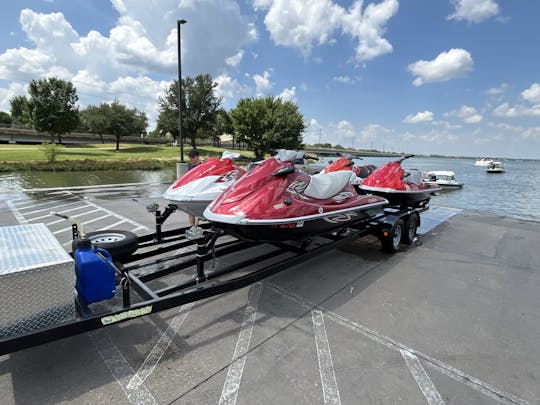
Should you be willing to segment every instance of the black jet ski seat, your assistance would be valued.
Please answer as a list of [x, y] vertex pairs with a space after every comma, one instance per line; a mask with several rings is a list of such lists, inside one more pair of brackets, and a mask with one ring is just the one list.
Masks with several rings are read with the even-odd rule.
[[319, 173], [311, 176], [310, 182], [303, 192], [305, 196], [321, 200], [330, 198], [336, 195], [344, 188], [347, 183], [351, 181], [354, 174], [352, 171], [346, 170], [342, 170], [338, 171], [325, 173]]

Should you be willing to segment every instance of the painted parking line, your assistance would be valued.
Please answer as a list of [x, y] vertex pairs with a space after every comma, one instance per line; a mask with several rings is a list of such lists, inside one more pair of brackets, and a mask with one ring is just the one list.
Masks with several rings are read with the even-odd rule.
[[323, 313], [319, 310], [313, 310], [312, 313], [313, 326], [317, 351], [318, 362], [324, 401], [325, 404], [339, 405], [341, 404], [339, 391], [336, 379], [331, 352], [325, 328]]
[[262, 283], [257, 283], [251, 286], [245, 311], [244, 318], [232, 358], [232, 362], [228, 369], [227, 375], [223, 387], [220, 399], [219, 404], [235, 405], [239, 390], [244, 367], [246, 360], [258, 307], [262, 287]]
[[[90, 211], [86, 211], [82, 213], [74, 215], [71, 215], [70, 218], [79, 218], [83, 216], [87, 215], [100, 211], [99, 209], [94, 209]], [[66, 221], [66, 220], [62, 218], [51, 222], [46, 223], [47, 226], [53, 225]], [[63, 213], [64, 212], [60, 213], [63, 214]]]
[[[76, 211], [81, 209], [88, 208], [88, 205], [84, 205], [72, 208], [71, 208], [67, 210], [58, 211], [59, 214], [61, 214], [65, 215], [70, 212]], [[51, 212], [50, 212], [46, 214], [38, 217], [33, 217], [27, 220], [31, 221], [34, 221], [42, 219], [51, 216]], [[53, 208], [57, 208], [55, 207], [50, 207]]]
[[137, 371], [130, 380], [127, 386], [129, 390], [137, 390], [154, 370], [165, 352], [169, 347], [181, 326], [190, 313], [194, 303], [190, 303], [180, 307], [178, 313], [174, 318], [151, 351]]
[[29, 223], [27, 221], [15, 205], [12, 201], [8, 200], [7, 203], [7, 205], [10, 210], [14, 216], [20, 224], [25, 224]]
[[[21, 212], [24, 212], [25, 215], [31, 215], [33, 214], [51, 210], [51, 208], [55, 208], [67, 206], [82, 202], [76, 197], [69, 197], [69, 198], [53, 200], [43, 204], [38, 204], [21, 208], [22, 207], [18, 207]], [[30, 209], [33, 209], [33, 211], [26, 211]], [[67, 201], [70, 202], [63, 203]], [[38, 209], [34, 209], [35, 208], [40, 208]]]
[[[57, 198], [63, 194], [65, 195], [69, 195], [70, 194], [66, 191], [62, 193], [58, 193], [57, 195], [52, 195], [48, 197], [41, 198], [38, 200], [30, 199], [26, 198], [28, 197], [15, 199], [11, 200], [18, 206], [21, 206], [29, 204], [32, 205], [36, 205], [44, 201], [51, 199]], [[16, 202], [19, 201], [21, 202]]]
[[429, 405], [444, 405], [445, 403], [429, 376], [426, 372], [418, 358], [412, 353], [402, 349], [400, 351], [412, 375], [427, 401]]
[[401, 350], [407, 351], [423, 361], [428, 366], [433, 369], [490, 397], [504, 404], [511, 405], [528, 405], [527, 401], [501, 390], [477, 378], [467, 374], [435, 358], [418, 351], [363, 325], [359, 324], [340, 315], [308, 301], [304, 298], [273, 284], [265, 282], [264, 284], [273, 289], [282, 295], [303, 306], [312, 310], [317, 308], [323, 312], [325, 316], [338, 324], [358, 333], [368, 338], [373, 341], [393, 350], [401, 353]]
[[148, 389], [142, 384], [135, 389], [129, 388], [129, 379], [135, 372], [128, 362], [119, 350], [114, 344], [107, 333], [105, 329], [100, 329], [88, 333], [94, 346], [109, 370], [119, 385], [131, 404], [136, 405], [153, 405], [158, 403]]

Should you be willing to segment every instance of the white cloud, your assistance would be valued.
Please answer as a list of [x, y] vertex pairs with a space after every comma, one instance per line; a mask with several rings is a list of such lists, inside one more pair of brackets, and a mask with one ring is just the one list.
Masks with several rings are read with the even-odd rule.
[[228, 66], [235, 67], [239, 65], [243, 57], [244, 53], [243, 49], [242, 51], [241, 49], [238, 53], [230, 57], [225, 60]]
[[363, 0], [355, 0], [352, 7], [348, 10], [330, 0], [254, 0], [254, 6], [256, 10], [268, 10], [264, 21], [272, 39], [276, 44], [296, 48], [306, 57], [310, 55], [313, 47], [327, 44], [332, 45], [336, 41], [333, 36], [341, 31], [348, 34], [358, 42], [356, 49], [356, 60], [360, 62], [369, 60], [386, 53], [392, 52], [392, 45], [381, 35], [385, 34], [387, 21], [397, 13], [398, 5], [398, 0], [384, 0], [377, 4], [371, 3], [362, 11]]
[[434, 117], [434, 114], [430, 111], [426, 111], [415, 113], [417, 114], [411, 114], [407, 115], [403, 121], [405, 123], [413, 124], [417, 123], [428, 122], [433, 121]]
[[533, 83], [530, 87], [522, 92], [521, 91], [521, 96], [526, 100], [532, 103], [540, 103], [540, 84], [536, 83]]
[[258, 74], [253, 75], [253, 79], [255, 83], [256, 87], [256, 95], [257, 97], [264, 96], [268, 95], [271, 90], [273, 86], [273, 84], [270, 80], [270, 74], [268, 71], [264, 71], [263, 75], [262, 76]]
[[522, 137], [526, 139], [535, 139], [540, 140], [540, 127], [532, 127], [527, 129], [522, 133]]
[[478, 113], [474, 107], [463, 105], [457, 110], [456, 110], [443, 114], [447, 117], [453, 116], [462, 119], [463, 122], [469, 124], [480, 123], [483, 119], [482, 115]]
[[296, 93], [296, 87], [294, 86], [291, 88], [285, 88], [278, 97], [279, 97], [284, 101], [289, 101], [296, 102], [296, 97], [295, 99]]
[[469, 52], [463, 49], [452, 49], [447, 52], [440, 53], [434, 60], [430, 61], [421, 60], [409, 65], [407, 70], [415, 76], [419, 76], [412, 82], [416, 86], [420, 86], [426, 83], [440, 82], [447, 81], [454, 78], [463, 76], [467, 73], [473, 70], [473, 60]]
[[493, 111], [494, 116], [514, 118], [524, 116], [540, 116], [540, 104], [537, 104], [530, 107], [526, 107], [522, 105], [510, 106], [509, 103], [504, 103], [496, 107]]
[[496, 1], [492, 0], [453, 0], [451, 1], [455, 6], [455, 12], [447, 17], [447, 19], [463, 20], [472, 23], [479, 23], [498, 14], [499, 12], [499, 7]]
[[20, 83], [13, 82], [6, 88], [0, 88], [0, 111], [9, 112], [9, 114], [11, 110], [11, 106], [9, 100], [16, 96], [27, 95], [27, 86]]
[[336, 76], [332, 78], [332, 81], [344, 84], [355, 84], [357, 81], [357, 79], [351, 78], [351, 77], [347, 75], [343, 75], [341, 76]]
[[348, 12], [343, 18], [343, 31], [350, 34], [358, 41], [358, 45], [356, 49], [356, 60], [360, 62], [371, 60], [381, 55], [392, 52], [393, 48], [389, 41], [382, 37], [386, 30], [386, 25], [389, 19], [397, 13], [399, 4], [397, 0], [384, 0], [378, 4], [370, 3], [362, 14], [362, 1], [356, 1]]
[[328, 43], [331, 37], [338, 27], [345, 11], [342, 7], [329, 0], [255, 0], [254, 5], [256, 10], [263, 9], [268, 10], [264, 21], [272, 39], [277, 45], [290, 46], [298, 49], [306, 56], [310, 55], [312, 47]]
[[499, 87], [493, 88], [488, 89], [486, 92], [488, 95], [493, 96], [498, 96], [504, 93], [509, 87], [510, 86], [506, 83], [502, 83]]
[[214, 80], [217, 84], [216, 91], [216, 95], [223, 98], [224, 103], [226, 104], [230, 101], [240, 98], [245, 97], [249, 94], [249, 88], [231, 77], [227, 75], [218, 75]]

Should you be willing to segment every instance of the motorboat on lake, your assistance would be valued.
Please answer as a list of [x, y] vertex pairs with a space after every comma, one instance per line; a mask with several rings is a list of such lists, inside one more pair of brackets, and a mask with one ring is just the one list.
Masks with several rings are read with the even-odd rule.
[[486, 168], [486, 172], [489, 173], [504, 173], [505, 171], [503, 164], [500, 162], [491, 162]]
[[432, 184], [434, 183], [440, 186], [444, 189], [457, 189], [463, 187], [463, 183], [455, 179], [455, 173], [452, 171], [429, 171], [424, 173], [423, 178], [424, 183], [428, 184]]
[[501, 162], [499, 161], [494, 160], [496, 159], [490, 158], [485, 157], [477, 160], [476, 160], [475, 164], [473, 165], [483, 167], [487, 167], [490, 163], [501, 164]]

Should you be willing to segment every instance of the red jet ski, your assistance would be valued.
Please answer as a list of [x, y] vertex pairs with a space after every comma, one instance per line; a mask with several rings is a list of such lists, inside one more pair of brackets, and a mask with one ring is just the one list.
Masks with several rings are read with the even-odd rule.
[[359, 195], [351, 183], [352, 172], [344, 170], [317, 174], [311, 176], [295, 168], [293, 160], [304, 157], [302, 152], [279, 150], [276, 157], [271, 157], [255, 165], [240, 179], [210, 204], [204, 213], [205, 218], [217, 224], [226, 232], [241, 239], [259, 242], [271, 242], [289, 240], [305, 240], [315, 236], [333, 232], [343, 228], [366, 220], [375, 214], [382, 213], [382, 208], [388, 203], [386, 199], [373, 195]]
[[180, 210], [188, 213], [198, 218], [204, 218], [203, 213], [209, 203], [217, 197], [228, 187], [240, 178], [246, 171], [245, 169], [235, 165], [233, 160], [241, 155], [225, 151], [220, 159], [210, 157], [204, 162], [196, 166], [185, 174], [170, 186], [163, 195], [164, 198], [169, 200]]
[[366, 165], [360, 166], [356, 165], [352, 158], [344, 156], [341, 156], [326, 167], [323, 171], [325, 173], [342, 170], [350, 170], [354, 172], [356, 176], [360, 181], [365, 178], [377, 168], [373, 165]]
[[407, 155], [396, 161], [387, 162], [374, 171], [362, 181], [358, 188], [363, 191], [379, 195], [385, 198], [392, 204], [405, 204], [415, 206], [429, 201], [432, 195], [436, 192], [441, 190], [441, 187], [436, 184], [427, 184], [422, 181], [422, 172], [416, 169], [404, 170], [401, 165], [402, 161], [415, 155]]

